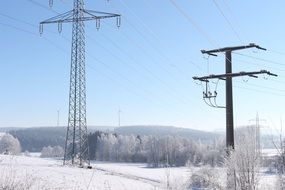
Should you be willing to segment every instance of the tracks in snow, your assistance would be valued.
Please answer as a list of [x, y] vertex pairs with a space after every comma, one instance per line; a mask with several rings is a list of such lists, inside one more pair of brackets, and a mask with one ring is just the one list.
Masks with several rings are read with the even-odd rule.
[[114, 171], [108, 170], [95, 166], [94, 165], [94, 169], [100, 171], [101, 171], [108, 175], [118, 176], [121, 177], [133, 180], [135, 180], [145, 183], [149, 184], [155, 187], [160, 187], [164, 184], [161, 181], [148, 178], [144, 177], [142, 177], [130, 174], [123, 173]]

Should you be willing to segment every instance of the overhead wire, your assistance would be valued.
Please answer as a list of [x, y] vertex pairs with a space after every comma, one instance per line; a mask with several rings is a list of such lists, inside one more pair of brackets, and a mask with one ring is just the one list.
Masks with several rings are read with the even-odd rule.
[[[23, 29], [9, 24], [1, 23], [0, 24], [17, 30], [18, 30], [38, 37], [39, 35], [39, 34]], [[5, 17], [6, 17], [13, 20], [20, 22], [22, 22], [29, 25], [34, 27], [35, 25], [32, 24], [27, 22], [21, 21], [21, 20], [14, 17], [9, 16], [2, 13], [0, 13], [1, 16], [5, 15]], [[57, 48], [66, 53], [70, 53], [67, 51], [63, 48], [59, 46], [55, 43], [54, 43], [45, 37], [41, 37], [53, 45]], [[92, 58], [94, 59], [98, 62], [105, 65], [106, 67], [107, 65], [105, 63], [94, 57]], [[122, 74], [121, 78], [122, 77], [129, 81], [128, 82], [132, 83], [131, 80], [126, 79]], [[134, 84], [135, 86], [137, 85], [135, 84]], [[86, 53], [88, 54], [87, 51]]]
[[[178, 96], [178, 97], [182, 95], [176, 93], [176, 90], [172, 90], [172, 87], [171, 87], [166, 83], [159, 77], [152, 72], [152, 71], [142, 64], [139, 64], [139, 62], [135, 62], [137, 63], [145, 70], [164, 85], [168, 90], [171, 94], [176, 94], [174, 95]], [[143, 46], [139, 43], [138, 43], [128, 35], [124, 33], [121, 34], [126, 38], [124, 39], [126, 39], [131, 42], [131, 44], [135, 45], [137, 47], [142, 50], [141, 52], [147, 57], [151, 56], [144, 50]], [[186, 97], [184, 97], [182, 101], [185, 103], [189, 100], [193, 102], [193, 100], [189, 99]], [[171, 73], [165, 69], [162, 70], [166, 71], [169, 75], [167, 76], [171, 76]], [[178, 80], [175, 76], [176, 80], [175, 78], [176, 82]], [[161, 65], [159, 62], [155, 61], [155, 62], [160, 64]], [[154, 61], [153, 59], [152, 61]], [[180, 97], [179, 99], [181, 99]]]
[[[104, 65], [105, 66], [107, 66], [109, 70], [113, 70], [97, 58], [93, 57], [93, 59], [94, 59], [98, 62]], [[175, 97], [175, 98], [180, 100], [182, 104], [188, 103], [188, 101], [184, 101], [184, 100], [178, 97]], [[131, 83], [133, 82], [129, 80], [129, 79], [122, 75], [120, 75], [122, 79], [123, 77], [124, 79], [129, 81]], [[40, 4], [40, 3], [34, 3], [39, 6], [40, 5], [42, 5], [39, 7], [43, 7], [47, 8], [45, 6]], [[169, 89], [168, 91], [171, 93], [176, 92]], [[58, 14], [58, 12], [54, 10], [53, 11], [53, 12]], [[35, 1], [29, 0], [27, 0], [33, 2]], [[119, 74], [115, 72], [113, 72], [116, 74]], [[48, 7], [47, 9], [49, 10]]]
[[[157, 76], [152, 73], [149, 69], [145, 69], [147, 68], [144, 65], [144, 70], [149, 70], [147, 72], [151, 73], [151, 75], [155, 77], [157, 79], [166, 87], [168, 92], [171, 94], [172, 94], [184, 104], [188, 101], [186, 97], [182, 98], [178, 97], [182, 95], [176, 93], [176, 90], [173, 90], [172, 87], [171, 87]], [[128, 23], [145, 39], [147, 38], [133, 25], [129, 22]], [[160, 62], [156, 62], [162, 66], [161, 68], [171, 76], [171, 73], [165, 69], [164, 69], [163, 65], [160, 64]], [[149, 56], [145, 51], [142, 51], [148, 58]], [[124, 36], [129, 39], [131, 38], [127, 35]], [[53, 10], [53, 12], [57, 12], [55, 13], [59, 14], [57, 11]], [[41, 7], [44, 7], [44, 5], [41, 5]], [[132, 40], [132, 44], [134, 41], [135, 40]], [[177, 81], [178, 79], [176, 78], [175, 80]], [[188, 99], [192, 101], [194, 100]], [[142, 47], [139, 48], [143, 49]], [[173, 74], [172, 77], [174, 77]], [[38, 2], [37, 4], [39, 4]], [[140, 65], [142, 65], [141, 63]], [[183, 100], [184, 99], [186, 100]]]
[[[220, 49], [219, 45], [216, 45], [216, 43], [212, 40], [211, 39], [207, 33], [195, 22], [194, 21], [179, 5], [174, 1], [176, 0], [169, 0], [174, 7], [178, 10], [178, 12], [184, 16], [196, 29], [196, 30], [200, 32], [204, 37], [211, 45], [215, 45], [218, 46]], [[275, 95], [279, 95], [281, 94], [271, 93]], [[232, 53], [238, 54], [240, 53], [236, 53], [234, 52]], [[244, 88], [242, 89], [247, 89], [248, 91], [248, 88]], [[222, 52], [220, 52], [224, 54], [226, 53]], [[264, 59], [259, 59], [262, 60]], [[282, 94], [281, 96], [283, 96]]]
[[[141, 93], [138, 93], [133, 90], [130, 90], [130, 88], [126, 88], [125, 86], [120, 83], [119, 83], [121, 87], [122, 87], [130, 93], [135, 95], [146, 100], [147, 100], [153, 104], [160, 106], [158, 107], [163, 107], [167, 108], [169, 107], [165, 106], [165, 103], [161, 104], [151, 99], [141, 95]], [[0, 21], [0, 25], [6, 26], [7, 27], [12, 28], [16, 30], [30, 34], [34, 36], [39, 36], [39, 34], [23, 29], [9, 24], [1, 23]], [[69, 54], [69, 52], [65, 49], [58, 45], [52, 41], [45, 37], [40, 37], [47, 41], [52, 45], [61, 51], [66, 54]], [[94, 67], [87, 63], [86, 65], [93, 70], [96, 70], [96, 72], [109, 79], [113, 82], [118, 83], [118, 81], [113, 79], [105, 74], [98, 72], [98, 69], [95, 69]], [[102, 64], [107, 67], [112, 71], [113, 71], [110, 67], [95, 57], [91, 56], [91, 58], [95, 60], [97, 62]], [[127, 78], [122, 75], [119, 76], [122, 77], [130, 83], [134, 85], [134, 86], [138, 86], [134, 83], [133, 83]], [[149, 92], [148, 90], [147, 94], [151, 94], [150, 90]], [[114, 72], [114, 74], [118, 75], [118, 73]], [[87, 51], [86, 54], [90, 56]], [[32, 25], [31, 23], [28, 24]], [[172, 107], [172, 105], [169, 106]], [[133, 89], [132, 87], [131, 89]]]
[[[235, 61], [237, 61], [239, 63], [243, 63], [251, 65], [258, 66], [260, 69], [261, 63], [259, 62], [260, 63], [255, 63], [239, 59], [236, 59], [235, 57]], [[264, 68], [264, 67], [269, 69], [273, 69], [277, 71], [281, 71], [285, 72], [285, 69], [283, 68], [275, 67], [264, 64], [262, 64], [263, 68]], [[278, 75], [279, 77], [279, 72]]]
[[176, 0], [169, 0], [171, 4], [175, 7], [178, 12], [182, 15], [194, 26], [196, 30], [202, 34], [208, 42], [211, 42], [209, 43], [215, 46], [217, 46], [217, 43], [212, 40], [210, 36], [193, 20], [179, 5], [174, 1]]
[[267, 51], [277, 54], [285, 56], [285, 52], [273, 50], [271, 49], [267, 49]]
[[285, 94], [282, 94], [268, 91], [264, 90], [256, 89], [248, 88], [235, 85], [232, 85], [237, 88], [242, 89], [249, 91], [260, 93], [265, 94], [272, 95], [276, 96], [285, 97]]
[[[195, 22], [194, 21], [174, 0], [169, 0], [176, 9], [191, 23], [204, 37], [211, 45], [215, 45], [220, 48], [218, 44], [217, 46], [216, 43], [214, 43], [206, 32]], [[249, 56], [235, 52], [233, 52], [234, 54], [241, 55], [257, 59], [263, 61], [269, 62], [274, 64], [283, 65], [285, 66], [285, 64], [279, 63], [272, 61], [259, 58], [253, 57], [254, 56]], [[226, 53], [222, 52], [220, 52], [224, 54]]]
[[[285, 89], [279, 89], [271, 87], [260, 85], [253, 84], [249, 83], [246, 83], [246, 85], [260, 88], [265, 89], [276, 91], [280, 92], [284, 92], [285, 94]], [[244, 84], [244, 82], [237, 81], [235, 82], [242, 83]]]
[[[154, 32], [149, 25], [144, 22], [127, 4], [124, 1], [120, 0], [119, 1], [123, 6], [127, 8], [127, 9], [142, 25], [145, 29], [147, 29], [151, 35], [152, 36], [153, 36], [160, 45], [165, 46], [165, 45], [166, 44], [162, 45], [162, 41], [159, 36], [159, 35]], [[159, 53], [164, 55], [161, 56], [165, 57], [165, 60], [167, 60], [167, 64], [170, 60], [172, 64], [169, 66], [174, 66], [177, 70], [179, 72], [183, 75], [188, 76], [188, 74], [184, 71], [183, 71], [175, 64], [172, 63], [174, 62], [171, 57], [168, 56], [162, 52]], [[191, 60], [188, 62], [193, 65], [196, 68], [200, 70], [202, 70], [202, 68], [194, 62]], [[160, 51], [159, 48], [158, 50]], [[146, 2], [145, 0], [144, 2]]]
[[57, 14], [59, 14], [59, 13], [51, 8], [45, 6], [40, 3], [36, 2], [38, 1], [30, 0], [26, 0], [40, 7], [42, 7], [42, 8]]
[[253, 56], [240, 53], [234, 52], [233, 53], [240, 56], [247, 57], [253, 59], [255, 59], [260, 61], [269, 63], [281, 66], [285, 66], [285, 63], [282, 63], [274, 61], [261, 58]]
[[[204, 71], [201, 66], [193, 61], [192, 58], [188, 58], [184, 57], [185, 61], [186, 59], [188, 64], [188, 62], [194, 66], [197, 70]], [[155, 34], [154, 37], [155, 36], [157, 40], [157, 43], [158, 41], [161, 45], [162, 46], [166, 47], [169, 45], [167, 44], [166, 44], [164, 40], [162, 40], [157, 36], [160, 36], [156, 34], [153, 31], [151, 32]], [[143, 1], [148, 8], [155, 11], [152, 11], [156, 13], [157, 13], [154, 8], [150, 5], [148, 0], [143, 0]], [[176, 65], [175, 64], [176, 68], [181, 69]], [[159, 17], [161, 15], [155, 15]], [[141, 18], [140, 20], [142, 20]], [[150, 28], [149, 26], [148, 28]]]
[[213, 0], [213, 2], [216, 7], [227, 23], [233, 32], [241, 43], [243, 43], [243, 41], [240, 36], [236, 30], [233, 26], [232, 24], [223, 11], [219, 5], [216, 1], [217, 0]]

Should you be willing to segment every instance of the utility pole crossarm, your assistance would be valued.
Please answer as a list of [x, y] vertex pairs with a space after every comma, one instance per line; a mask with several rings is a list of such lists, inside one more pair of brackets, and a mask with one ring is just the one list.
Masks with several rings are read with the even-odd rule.
[[233, 51], [245, 49], [250, 48], [255, 48], [263, 50], [267, 51], [265, 50], [267, 49], [260, 47], [260, 46], [253, 43], [248, 44], [250, 45], [240, 46], [228, 47], [216, 49], [205, 51], [207, 50], [201, 50], [202, 54], [206, 54], [214, 56], [218, 56], [214, 53], [220, 53], [224, 52]]
[[194, 80], [204, 81], [206, 82], [210, 79], [217, 79], [226, 80], [227, 77], [234, 78], [232, 77], [248, 76], [258, 78], [256, 75], [261, 74], [266, 74], [272, 76], [277, 76], [275, 77], [279, 76], [277, 75], [265, 70], [260, 70], [262, 71], [248, 72], [244, 72], [244, 71], [236, 73], [231, 73], [215, 75], [212, 75], [200, 77], [193, 77]]

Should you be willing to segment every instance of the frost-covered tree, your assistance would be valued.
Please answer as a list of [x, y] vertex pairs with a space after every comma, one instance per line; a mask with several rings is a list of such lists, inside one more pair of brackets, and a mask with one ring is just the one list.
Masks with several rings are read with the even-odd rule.
[[275, 148], [277, 151], [277, 155], [275, 159], [276, 159], [274, 165], [276, 167], [278, 174], [278, 178], [276, 182], [276, 189], [279, 190], [285, 190], [285, 139], [282, 134], [282, 121], [280, 129], [281, 128], [279, 136], [279, 139], [276, 141], [275, 142], [272, 138], [273, 145], [274, 143]]
[[41, 152], [41, 157], [44, 158], [48, 158], [52, 157], [52, 147], [50, 146], [46, 147], [43, 147], [42, 151]]
[[164, 167], [185, 166], [187, 162], [196, 165], [203, 165], [208, 164], [214, 166], [220, 165], [224, 150], [219, 146], [224, 146], [224, 144], [215, 142], [211, 145], [205, 145], [199, 142], [195, 142], [189, 139], [176, 136], [166, 136], [160, 137], [148, 135], [149, 136], [122, 135], [107, 133], [102, 133], [96, 132], [89, 141], [93, 142], [97, 145], [92, 144], [90, 145], [93, 157], [90, 159], [94, 159], [104, 161], [127, 162], [147, 162], [150, 167]]
[[202, 189], [221, 190], [223, 189], [223, 188], [220, 181], [220, 176], [216, 170], [215, 172], [215, 169], [207, 167], [202, 167], [202, 168], [192, 174], [190, 181], [190, 185], [189, 190], [190, 188], [195, 189], [193, 188]]
[[230, 151], [229, 155], [226, 159], [225, 164], [227, 168], [228, 176], [228, 188], [232, 189], [241, 190], [253, 190], [257, 189], [258, 185], [259, 177], [258, 173], [260, 169], [260, 162], [261, 156], [259, 150], [257, 150], [256, 141], [255, 130], [253, 127], [249, 127], [244, 133], [240, 133], [236, 138], [236, 145], [234, 150]]
[[41, 152], [41, 157], [44, 158], [50, 158], [63, 157], [64, 153], [64, 149], [60, 146], [54, 146], [56, 147], [47, 146], [49, 147], [44, 147]]
[[20, 143], [16, 137], [15, 139], [12, 135], [8, 134], [3, 135], [0, 139], [0, 153], [12, 154], [15, 155], [20, 154], [21, 150], [21, 146]]

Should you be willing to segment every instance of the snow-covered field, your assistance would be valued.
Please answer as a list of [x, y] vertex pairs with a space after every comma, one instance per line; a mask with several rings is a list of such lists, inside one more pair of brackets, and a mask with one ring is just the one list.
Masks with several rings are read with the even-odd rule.
[[[36, 157], [0, 155], [0, 185], [5, 184], [13, 184], [16, 190], [19, 185], [21, 187], [17, 189], [36, 189], [43, 190], [47, 189], [62, 190], [113, 190], [161, 190], [166, 189], [167, 177], [168, 176], [169, 182], [176, 190], [180, 186], [186, 183], [189, 178], [190, 174], [199, 168], [189, 168], [185, 167], [175, 168], [147, 168], [145, 164], [114, 163], [98, 162], [92, 162], [93, 169], [84, 169], [72, 167], [64, 167], [61, 160], [47, 159]], [[276, 175], [268, 175], [263, 172], [261, 174], [260, 189], [272, 189], [276, 179]], [[219, 169], [221, 174], [219, 174], [223, 181], [226, 177], [223, 169]], [[0, 189], [6, 189], [0, 186]]]
[[155, 169], [151, 168], [147, 168], [145, 164], [135, 164], [101, 163], [103, 162], [96, 163], [92, 163], [93, 169], [85, 169], [69, 167], [62, 167], [62, 161], [58, 160], [34, 157], [18, 156], [0, 155], [0, 181], [5, 181], [8, 183], [21, 184], [22, 187], [29, 187], [29, 189], [60, 189], [77, 190], [81, 189], [110, 190], [156, 190], [165, 189], [166, 177], [169, 173], [170, 181], [182, 184], [189, 174], [189, 169], [185, 168]]

